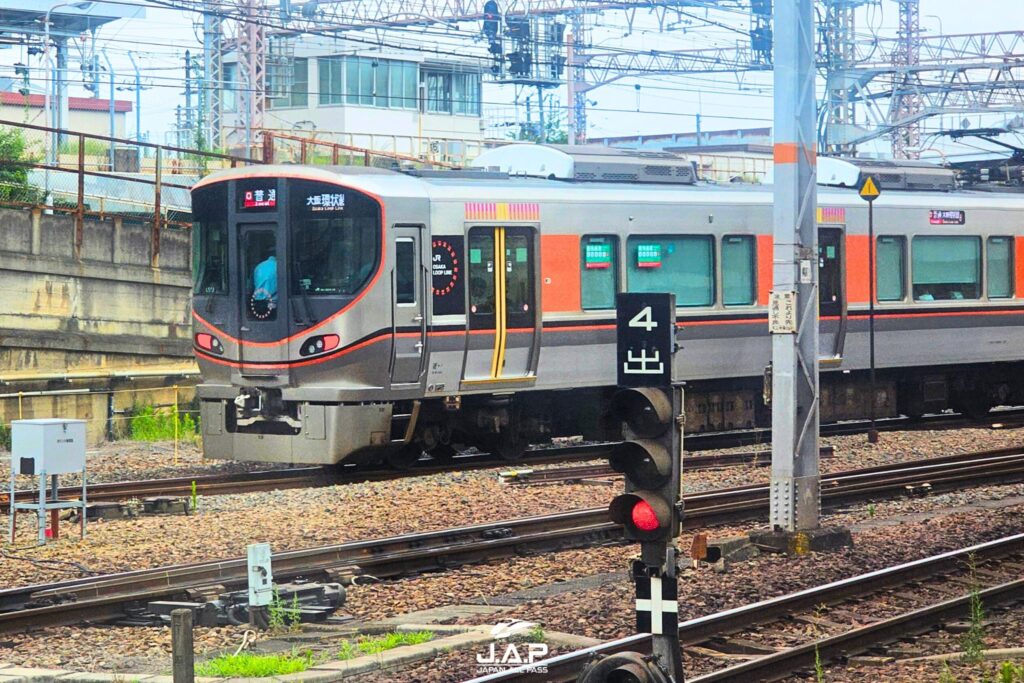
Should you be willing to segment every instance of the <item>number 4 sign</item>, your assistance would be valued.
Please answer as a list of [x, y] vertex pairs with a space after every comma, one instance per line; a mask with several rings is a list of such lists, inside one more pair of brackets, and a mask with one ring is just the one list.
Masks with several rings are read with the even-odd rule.
[[617, 373], [619, 386], [634, 387], [648, 386], [653, 387], [671, 385], [671, 364], [674, 347], [675, 317], [675, 295], [666, 293], [621, 293], [616, 296], [617, 316]]

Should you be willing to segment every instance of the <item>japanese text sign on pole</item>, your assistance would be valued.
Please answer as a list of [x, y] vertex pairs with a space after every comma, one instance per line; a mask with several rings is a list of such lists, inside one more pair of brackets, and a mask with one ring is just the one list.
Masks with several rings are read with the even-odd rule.
[[878, 179], [872, 175], [865, 175], [858, 188], [859, 196], [870, 203], [879, 197], [881, 193], [880, 185]]
[[618, 293], [616, 297], [617, 319], [617, 384], [622, 387], [670, 387], [672, 379], [672, 359], [675, 342], [675, 295], [668, 293]]

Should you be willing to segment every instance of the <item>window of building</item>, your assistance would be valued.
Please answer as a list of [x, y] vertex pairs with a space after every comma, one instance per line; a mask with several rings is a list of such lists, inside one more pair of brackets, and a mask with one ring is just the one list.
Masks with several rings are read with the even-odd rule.
[[426, 89], [426, 111], [433, 113], [443, 113], [460, 115], [479, 116], [481, 111], [481, 82], [479, 73], [460, 73], [428, 70], [424, 72], [424, 82]]
[[722, 272], [723, 304], [727, 306], [742, 305], [752, 305], [756, 300], [756, 252], [753, 236], [727, 235], [722, 240], [721, 268]]
[[342, 104], [343, 99], [343, 58], [339, 56], [318, 58], [319, 104], [324, 105]]
[[966, 236], [917, 236], [912, 239], [912, 271], [914, 299], [919, 301], [979, 299], [981, 290], [981, 238]]
[[1014, 278], [1013, 237], [989, 237], [987, 241], [987, 285], [989, 298], [1009, 298], [1013, 296], [1014, 286]]
[[278, 95], [269, 100], [271, 108], [304, 107], [308, 106], [308, 92], [309, 88], [308, 75], [308, 60], [304, 58], [293, 58], [291, 62], [291, 68], [282, 68], [275, 72], [279, 77], [285, 79], [285, 83], [275, 84], [268, 84], [268, 91], [274, 92]]
[[613, 236], [599, 235], [592, 235], [581, 238], [581, 300], [583, 310], [598, 309], [614, 309], [618, 278], [618, 238]]
[[320, 77], [320, 104], [348, 104], [399, 109], [416, 109], [417, 64], [412, 62], [362, 57], [330, 57], [319, 59]]
[[714, 301], [714, 271], [713, 238], [709, 236], [683, 236], [654, 235], [629, 237], [627, 241], [627, 262], [628, 290], [632, 292], [675, 292], [677, 306], [711, 306]]
[[906, 242], [903, 236], [878, 236], [876, 247], [876, 296], [878, 301], [900, 301], [905, 298], [906, 266]]
[[452, 104], [451, 99], [452, 94], [451, 89], [451, 74], [434, 72], [427, 72], [425, 77], [427, 102], [427, 111], [434, 113], [451, 113], [451, 108]]

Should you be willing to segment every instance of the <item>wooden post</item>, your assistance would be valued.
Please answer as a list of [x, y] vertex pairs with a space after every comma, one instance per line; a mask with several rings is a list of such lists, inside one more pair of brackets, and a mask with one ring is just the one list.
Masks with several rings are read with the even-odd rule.
[[161, 147], [157, 147], [155, 151], [155, 171], [154, 175], [155, 179], [154, 190], [154, 211], [151, 234], [151, 268], [159, 268], [159, 263], [160, 245], [162, 217], [161, 213], [162, 173], [163, 169], [162, 166], [163, 159]]
[[173, 683], [194, 683], [193, 615], [192, 610], [188, 609], [176, 609], [171, 612], [172, 644], [172, 667]]

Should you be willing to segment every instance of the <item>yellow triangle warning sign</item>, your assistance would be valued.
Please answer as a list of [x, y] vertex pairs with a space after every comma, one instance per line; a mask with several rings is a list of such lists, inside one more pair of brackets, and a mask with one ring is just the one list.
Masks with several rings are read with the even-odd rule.
[[881, 194], [878, 183], [874, 177], [869, 175], [865, 177], [859, 189], [859, 196], [868, 201], [872, 201], [877, 198]]

